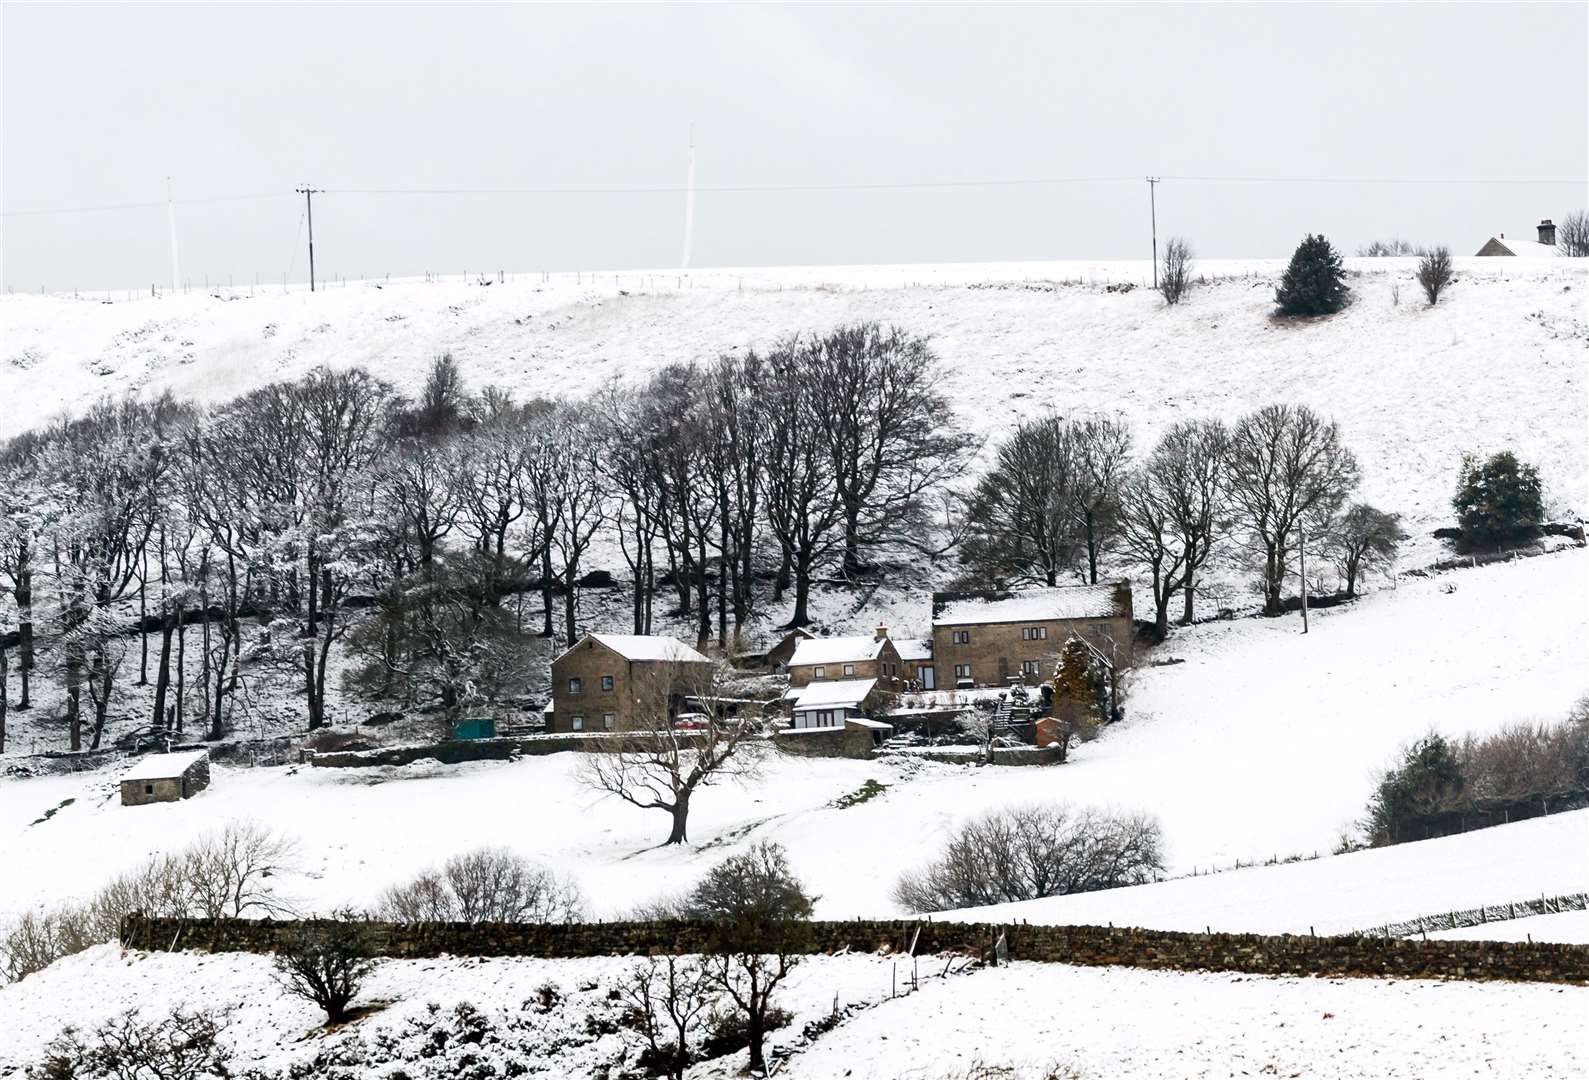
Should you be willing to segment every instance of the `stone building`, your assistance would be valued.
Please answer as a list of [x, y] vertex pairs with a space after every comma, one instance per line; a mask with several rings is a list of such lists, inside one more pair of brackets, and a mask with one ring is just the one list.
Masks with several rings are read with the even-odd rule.
[[1033, 589], [1017, 592], [934, 593], [931, 664], [920, 667], [922, 682], [946, 689], [964, 686], [1038, 685], [1053, 675], [1060, 647], [1069, 636], [1078, 636], [1107, 656], [1118, 669], [1131, 665], [1133, 655], [1134, 627], [1130, 584], [1124, 581], [1107, 584]]
[[587, 633], [581, 640], [554, 659], [551, 666], [553, 689], [551, 708], [546, 714], [547, 733], [607, 731], [645, 721], [676, 718], [685, 698], [701, 692], [710, 677], [711, 663], [705, 656], [672, 637]]
[[159, 802], [171, 802], [189, 798], [208, 786], [210, 779], [208, 751], [202, 750], [147, 755], [139, 759], [120, 779], [120, 792], [122, 805], [140, 805]]
[[793, 728], [828, 727], [838, 725], [849, 719], [864, 717], [877, 710], [888, 696], [880, 687], [876, 677], [812, 682], [788, 692]]
[[1553, 258], [1561, 254], [1556, 245], [1556, 229], [1551, 219], [1543, 219], [1537, 227], [1537, 241], [1515, 236], [1509, 240], [1504, 232], [1492, 237], [1476, 252], [1476, 256], [1504, 256]]
[[829, 680], [876, 679], [885, 687], [896, 687], [905, 674], [903, 662], [884, 626], [878, 626], [873, 636], [811, 638], [798, 641], [788, 663], [790, 687], [798, 688], [814, 682]]

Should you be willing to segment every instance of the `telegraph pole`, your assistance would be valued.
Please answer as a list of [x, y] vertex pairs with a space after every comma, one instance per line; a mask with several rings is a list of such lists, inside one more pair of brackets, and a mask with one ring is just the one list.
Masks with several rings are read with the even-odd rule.
[[306, 198], [306, 210], [308, 229], [308, 257], [311, 292], [315, 292], [314, 252], [312, 210], [312, 195], [318, 193], [322, 193], [323, 189], [313, 189], [307, 185], [294, 190], [298, 193], [304, 194]]
[[1152, 236], [1153, 286], [1156, 290], [1158, 285], [1157, 276], [1156, 213], [1156, 185], [1160, 179], [1156, 177], [1147, 177], [1146, 180], [1150, 188], [1150, 208]]
[[1308, 585], [1306, 575], [1306, 564], [1305, 531], [1300, 522], [1298, 527], [1299, 537], [1299, 545], [1301, 588], [1301, 610], [1303, 626], [1303, 634], [1308, 634]]

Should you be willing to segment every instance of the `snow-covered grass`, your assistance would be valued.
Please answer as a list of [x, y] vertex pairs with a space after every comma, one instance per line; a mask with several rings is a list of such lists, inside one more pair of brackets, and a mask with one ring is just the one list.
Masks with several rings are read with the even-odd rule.
[[1349, 260], [1357, 302], [1336, 318], [1287, 324], [1270, 319], [1278, 259], [1204, 265], [1217, 280], [1172, 309], [1146, 287], [1111, 293], [1107, 283], [1146, 281], [1147, 263], [810, 268], [658, 274], [521, 276], [499, 285], [402, 281], [308, 292], [236, 289], [106, 304], [92, 297], [0, 296], [0, 437], [105, 395], [165, 389], [211, 403], [323, 364], [362, 364], [412, 393], [435, 355], [451, 351], [474, 384], [496, 383], [525, 396], [583, 395], [615, 377], [632, 380], [669, 361], [703, 360], [857, 319], [881, 320], [931, 336], [945, 364], [944, 390], [972, 430], [995, 436], [1017, 418], [1045, 410], [1118, 412], [1135, 426], [1144, 445], [1175, 420], [1204, 414], [1228, 419], [1276, 399], [1299, 401], [1337, 419], [1364, 466], [1364, 498], [1405, 515], [1417, 538], [1408, 557], [1417, 565], [1437, 555], [1428, 530], [1447, 523], [1449, 494], [1462, 451], [1509, 446], [1540, 467], [1557, 505], [1583, 513], [1589, 493], [1583, 435], [1586, 428], [1584, 296], [1589, 260], [1458, 259], [1458, 280], [1436, 309], [1417, 301], [1412, 260]]
[[[899, 873], [932, 857], [953, 825], [988, 808], [1019, 802], [1058, 800], [1150, 810], [1161, 818], [1172, 873], [1331, 850], [1339, 829], [1361, 814], [1377, 769], [1405, 742], [1432, 729], [1454, 734], [1489, 731], [1517, 719], [1558, 719], [1586, 686], [1581, 657], [1589, 654], [1589, 606], [1582, 602], [1589, 552], [1572, 552], [1410, 581], [1353, 605], [1318, 613], [1305, 637], [1295, 619], [1211, 623], [1183, 632], [1172, 649], [1185, 662], [1133, 674], [1127, 718], [1059, 768], [982, 768], [921, 762], [773, 759], [757, 781], [710, 786], [693, 800], [689, 848], [655, 848], [667, 829], [665, 816], [600, 797], [577, 781], [577, 755], [561, 754], [509, 763], [443, 767], [429, 761], [398, 769], [215, 768], [212, 787], [188, 802], [138, 807], [117, 805], [113, 772], [0, 781], [0, 858], [8, 884], [0, 893], [0, 919], [51, 900], [87, 894], [113, 873], [235, 818], [256, 818], [300, 839], [306, 877], [282, 883], [312, 908], [367, 903], [387, 885], [468, 846], [504, 845], [577, 877], [600, 915], [612, 917], [659, 893], [682, 888], [730, 850], [767, 837], [786, 845], [794, 868], [818, 894], [821, 918], [895, 912], [889, 893]], [[1558, 829], [1556, 843], [1531, 847], [1539, 862], [1512, 890], [1498, 874], [1495, 893], [1447, 895], [1457, 882], [1432, 871], [1420, 892], [1417, 870], [1379, 906], [1347, 901], [1340, 921], [1326, 922], [1323, 900], [1290, 928], [1321, 922], [1339, 928], [1585, 887], [1583, 877], [1551, 868], [1581, 863], [1589, 814], [1442, 840], [1452, 851]], [[1215, 917], [1219, 899], [1184, 899], [1178, 888], [1222, 888], [1215, 883], [1165, 886], [1167, 912], [1184, 903], [1190, 925], [1219, 922], [1231, 929], [1281, 928], [1277, 922], [1240, 926]], [[847, 809], [831, 805], [872, 778], [889, 786], [882, 794]], [[1398, 853], [1331, 861], [1351, 868], [1382, 858], [1420, 858]], [[68, 799], [76, 800], [40, 824], [30, 824]]]
[[[1132, 887], [957, 911], [954, 918], [1059, 924], [1139, 926], [1165, 930], [1329, 934], [1363, 931], [1407, 918], [1587, 891], [1589, 882], [1589, 809], [1441, 838], [1285, 864], [1253, 867]], [[1579, 926], [1561, 916], [1540, 916], [1548, 921], [1515, 933], [1518, 941], [1531, 929], [1537, 941], [1578, 941]], [[1454, 936], [1511, 941], [1511, 923], [1491, 923]]]
[[1284, 1076], [1289, 1077], [1573, 1077], [1589, 1068], [1589, 991], [1580, 988], [1415, 981], [1271, 978], [1221, 974], [1186, 974], [1018, 963], [922, 990], [859, 1015], [791, 1062], [791, 1079], [934, 1080], [975, 1076], [972, 1065], [1014, 1068], [1020, 1080], [1047, 1078]]
[[[1532, 941], [1589, 944], [1589, 911], [1582, 910], [1535, 916], [1454, 929], [1429, 932], [1426, 936], [1431, 939], [1455, 940]], [[1582, 854], [1581, 843], [1582, 837], [1576, 837], [1580, 845], [1577, 853]], [[1566, 850], [1573, 851], [1570, 845]]]

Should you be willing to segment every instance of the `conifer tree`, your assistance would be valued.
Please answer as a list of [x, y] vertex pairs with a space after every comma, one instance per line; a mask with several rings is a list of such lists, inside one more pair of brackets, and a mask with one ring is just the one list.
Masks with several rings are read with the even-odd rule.
[[1537, 468], [1520, 461], [1511, 451], [1501, 451], [1482, 461], [1471, 454], [1464, 458], [1458, 490], [1452, 502], [1466, 541], [1479, 544], [1490, 544], [1514, 538], [1543, 518], [1543, 491]]
[[1308, 234], [1295, 251], [1276, 290], [1276, 303], [1279, 314], [1291, 316], [1333, 314], [1346, 306], [1349, 296], [1341, 257], [1324, 236]]

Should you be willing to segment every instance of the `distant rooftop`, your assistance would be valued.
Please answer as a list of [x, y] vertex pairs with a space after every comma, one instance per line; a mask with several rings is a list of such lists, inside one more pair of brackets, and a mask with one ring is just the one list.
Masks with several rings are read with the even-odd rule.
[[1031, 589], [1017, 592], [934, 593], [934, 626], [946, 626], [1104, 618], [1133, 615], [1128, 583], [1120, 582], [1103, 584]]
[[836, 664], [876, 659], [886, 639], [873, 636], [849, 636], [845, 637], [810, 638], [799, 641], [789, 662], [791, 666]]
[[793, 696], [793, 711], [805, 711], [822, 708], [857, 706], [865, 700], [875, 687], [877, 679], [848, 679], [813, 683], [799, 689]]
[[[665, 636], [589, 633], [589, 637], [630, 661], [660, 661], [710, 663], [707, 657], [675, 638]], [[559, 655], [567, 655], [577, 645]]]
[[121, 776], [121, 781], [149, 781], [181, 777], [194, 763], [207, 760], [209, 751], [203, 750], [147, 755], [141, 758], [126, 772]]

